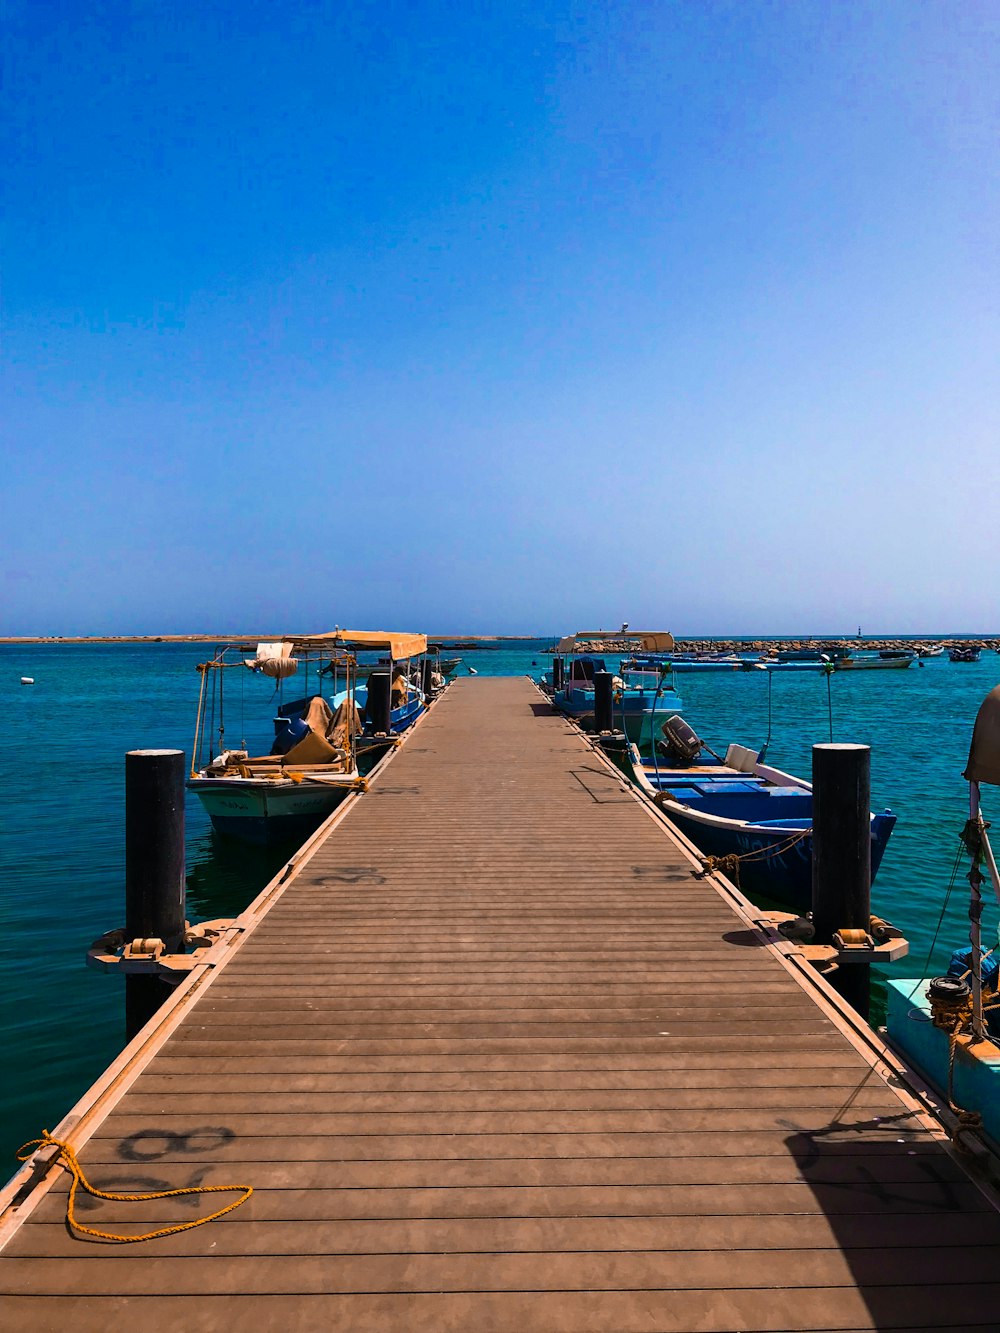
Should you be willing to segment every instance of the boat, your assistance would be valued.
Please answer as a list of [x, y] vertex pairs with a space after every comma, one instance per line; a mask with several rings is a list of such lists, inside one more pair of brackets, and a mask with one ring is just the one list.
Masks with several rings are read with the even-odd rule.
[[834, 665], [848, 655], [848, 650], [840, 646], [831, 645], [822, 648], [818, 647], [789, 649], [780, 650], [756, 662], [746, 664], [751, 668], [762, 669], [772, 672], [805, 671], [821, 672], [833, 670]]
[[907, 669], [917, 657], [916, 652], [911, 650], [882, 650], [878, 653], [850, 655], [834, 660], [835, 670]]
[[934, 645], [916, 645], [915, 650], [919, 658], [923, 659], [930, 658], [943, 657], [945, 653], [944, 645], [940, 644]]
[[974, 663], [980, 661], [981, 654], [981, 650], [978, 646], [962, 647], [955, 646], [949, 649], [949, 658], [951, 662], [958, 663]]
[[805, 662], [814, 663], [824, 663], [830, 660], [835, 655], [844, 656], [848, 650], [844, 649], [835, 650], [831, 648], [827, 649], [813, 648], [799, 648], [778, 650], [775, 655], [776, 661], [781, 664]]
[[[198, 666], [202, 679], [188, 788], [197, 795], [217, 832], [258, 844], [306, 837], [352, 792], [364, 787], [363, 760], [375, 757], [423, 712], [424, 699], [409, 677], [410, 663], [427, 650], [424, 635], [336, 630], [324, 635], [288, 635], [278, 639], [220, 644], [211, 660]], [[226, 741], [226, 711], [231, 721], [236, 713], [241, 737], [240, 748], [229, 748]], [[286, 679], [302, 676], [302, 696], [286, 702], [283, 697]], [[383, 650], [387, 655], [384, 662], [359, 666], [358, 653]], [[246, 714], [249, 691], [255, 692], [249, 725]], [[272, 735], [265, 737], [266, 712], [270, 710]], [[263, 681], [267, 691], [248, 684], [252, 677]]]
[[783, 661], [776, 659], [768, 659], [749, 664], [750, 668], [764, 670], [768, 672], [796, 672], [805, 671], [820, 672], [834, 669], [830, 659], [825, 653], [814, 657]]
[[733, 671], [742, 669], [745, 663], [744, 659], [735, 654], [655, 654], [653, 655], [635, 655], [627, 662], [623, 662], [622, 667], [648, 670], [668, 667], [674, 673]]
[[445, 678], [450, 677], [462, 662], [462, 657], [442, 657], [441, 653], [445, 650], [441, 643], [430, 643], [427, 650], [435, 656], [435, 668]]
[[[672, 683], [669, 665], [650, 667], [624, 664], [613, 680], [612, 724], [621, 729], [630, 742], [647, 748], [653, 744], [666, 720], [681, 711], [681, 700]], [[552, 669], [544, 674], [552, 688], [552, 703], [557, 710], [582, 722], [592, 722], [595, 706], [595, 674], [608, 671], [604, 659], [590, 651], [593, 645], [610, 640], [620, 644], [623, 632], [594, 631], [577, 633], [559, 640]], [[627, 637], [638, 653], [667, 653], [673, 648], [673, 637], [667, 631], [628, 632]], [[562, 665], [559, 685], [553, 684], [559, 669], [555, 665], [556, 660]]]
[[[943, 1095], [957, 1119], [953, 1137], [982, 1132], [992, 1140], [995, 1151], [1000, 1145], [1000, 962], [997, 957], [998, 945], [986, 948], [982, 937], [983, 887], [988, 881], [1000, 905], [1000, 875], [980, 804], [982, 784], [1000, 787], [1000, 684], [985, 698], [977, 714], [964, 778], [968, 784], [968, 818], [959, 836], [970, 864], [967, 877], [970, 886], [968, 943], [954, 950], [944, 975], [888, 979], [887, 1035], [891, 1043], [907, 1057]], [[975, 1144], [960, 1144], [975, 1151]]]
[[[362, 772], [366, 772], [366, 763], [395, 743], [425, 710], [427, 700], [421, 688], [423, 674], [420, 643], [424, 636], [404, 635], [397, 636], [354, 632], [343, 642], [355, 653], [366, 651], [368, 644], [392, 643], [392, 650], [372, 664], [359, 663], [355, 699], [361, 713], [362, 725], [356, 743]], [[390, 694], [388, 718], [377, 716], [377, 709], [370, 706], [370, 691], [373, 686], [373, 677], [388, 677]], [[445, 679], [437, 672], [440, 685]]]
[[[811, 906], [812, 854], [812, 784], [762, 762], [758, 751], [730, 743], [724, 756], [715, 755], [682, 717], [674, 717], [664, 724], [664, 739], [651, 758], [642, 758], [633, 746], [628, 754], [631, 778], [706, 857], [724, 858], [722, 866], [743, 889], [777, 900], [804, 914]], [[871, 859], [873, 879], [880, 864], [897, 817], [889, 810], [871, 816]]]
[[25, 676], [20, 677], [20, 683], [23, 685], [33, 685], [35, 682], [34, 678]]

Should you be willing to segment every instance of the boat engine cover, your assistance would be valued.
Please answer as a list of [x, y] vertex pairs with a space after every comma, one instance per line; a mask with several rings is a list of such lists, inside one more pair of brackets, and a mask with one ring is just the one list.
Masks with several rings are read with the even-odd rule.
[[678, 714], [667, 719], [663, 726], [663, 735], [670, 750], [683, 760], [690, 761], [698, 757], [703, 747], [703, 743], [689, 724]]

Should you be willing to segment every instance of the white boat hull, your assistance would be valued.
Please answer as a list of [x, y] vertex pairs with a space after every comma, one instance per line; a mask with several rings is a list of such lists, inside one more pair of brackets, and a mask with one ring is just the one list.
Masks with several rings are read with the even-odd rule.
[[308, 834], [334, 810], [356, 785], [356, 779], [345, 775], [343, 782], [295, 782], [290, 779], [192, 778], [187, 785], [195, 792], [218, 832], [258, 844], [287, 840]]

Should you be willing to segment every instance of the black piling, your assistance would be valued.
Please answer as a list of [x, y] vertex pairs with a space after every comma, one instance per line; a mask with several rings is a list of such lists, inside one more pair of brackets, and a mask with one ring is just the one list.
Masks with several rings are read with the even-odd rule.
[[596, 733], [609, 732], [613, 730], [613, 676], [611, 672], [604, 671], [594, 673], [595, 700], [594, 721], [594, 728]]
[[562, 657], [553, 657], [552, 667], [553, 675], [552, 680], [554, 689], [559, 690], [563, 688], [564, 678], [564, 663]]
[[422, 662], [421, 675], [421, 689], [426, 699], [430, 702], [433, 692], [432, 678], [435, 668], [434, 660], [429, 657], [425, 657]]
[[367, 693], [366, 716], [372, 730], [376, 734], [389, 735], [391, 728], [391, 674], [387, 671], [376, 671], [369, 676]]
[[[832, 944], [834, 932], [846, 929], [870, 931], [871, 907], [870, 746], [851, 744], [821, 744], [813, 746], [813, 830], [812, 905], [816, 944]], [[842, 996], [861, 1016], [868, 1018], [870, 993], [870, 964], [866, 961], [841, 962], [830, 981]]]
[[[127, 753], [125, 767], [126, 786], [125, 927], [127, 939], [161, 939], [166, 953], [184, 952], [185, 918], [184, 794], [185, 768], [184, 753], [177, 750], [140, 750]], [[127, 975], [126, 980], [126, 1029], [129, 1040], [140, 1030], [171, 992], [170, 985], [154, 975]]]

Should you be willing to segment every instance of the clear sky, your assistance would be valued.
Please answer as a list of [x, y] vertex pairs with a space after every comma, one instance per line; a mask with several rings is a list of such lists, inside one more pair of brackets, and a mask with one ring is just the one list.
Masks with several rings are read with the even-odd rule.
[[449, 631], [556, 632], [625, 620], [683, 632], [1000, 631], [1000, 7], [992, 0], [849, 3], [562, 3], [280, 0], [7, 0], [8, 83], [5, 136], [3, 523], [0, 634], [326, 629], [336, 623]]

